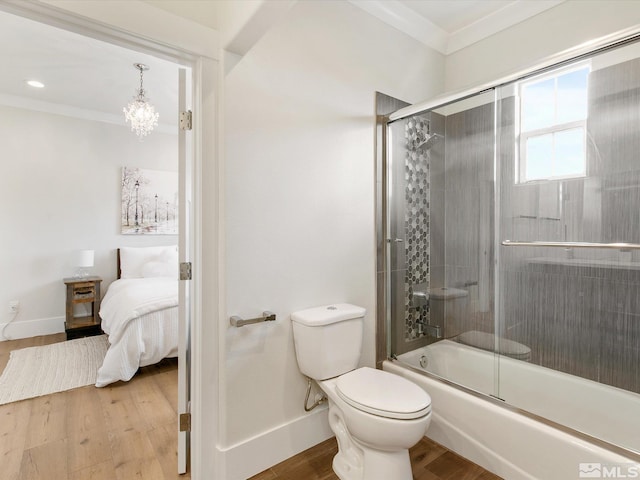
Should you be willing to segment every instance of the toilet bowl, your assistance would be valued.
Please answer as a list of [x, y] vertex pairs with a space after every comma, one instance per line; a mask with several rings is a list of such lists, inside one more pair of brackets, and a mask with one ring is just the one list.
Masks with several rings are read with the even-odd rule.
[[324, 307], [319, 307], [292, 314], [294, 338], [299, 367], [304, 374], [314, 379], [328, 398], [329, 408], [329, 424], [338, 441], [338, 451], [333, 461], [333, 468], [340, 480], [412, 480], [412, 475], [408, 449], [417, 443], [425, 434], [431, 420], [431, 399], [427, 393], [409, 380], [390, 373], [368, 367], [356, 368], [361, 353], [362, 335], [362, 324], [365, 312], [362, 308], [347, 304], [337, 304]]
[[385, 480], [389, 479], [412, 480], [411, 467], [408, 450], [424, 436], [431, 419], [431, 399], [420, 387], [400, 377], [380, 370], [364, 367], [333, 379], [317, 382], [329, 399], [329, 423], [339, 442], [339, 451], [333, 462], [333, 469], [341, 480]]

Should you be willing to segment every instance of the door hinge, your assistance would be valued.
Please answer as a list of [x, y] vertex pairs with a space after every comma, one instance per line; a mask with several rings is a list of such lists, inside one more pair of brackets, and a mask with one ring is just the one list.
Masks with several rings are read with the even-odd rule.
[[184, 111], [180, 112], [179, 117], [179, 125], [181, 130], [192, 130], [192, 111], [190, 110], [186, 110], [188, 111]]
[[192, 278], [192, 266], [191, 262], [183, 262], [181, 263], [180, 264], [180, 280], [191, 280]]
[[189, 413], [184, 413], [179, 415], [179, 431], [182, 432], [190, 432], [191, 430], [191, 414]]

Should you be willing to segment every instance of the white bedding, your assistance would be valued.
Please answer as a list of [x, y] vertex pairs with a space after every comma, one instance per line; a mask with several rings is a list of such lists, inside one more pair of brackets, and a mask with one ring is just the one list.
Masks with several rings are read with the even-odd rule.
[[110, 345], [97, 377], [96, 386], [101, 387], [120, 380], [127, 381], [131, 379], [139, 367], [154, 364], [164, 358], [177, 356], [178, 334], [178, 281], [168, 277], [149, 278], [119, 279], [111, 284], [101, 304], [100, 315], [102, 319], [102, 328], [107, 333]]

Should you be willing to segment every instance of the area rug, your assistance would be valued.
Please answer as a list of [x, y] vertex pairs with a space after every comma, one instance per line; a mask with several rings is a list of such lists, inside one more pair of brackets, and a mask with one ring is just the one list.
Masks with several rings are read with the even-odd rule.
[[93, 384], [96, 382], [97, 372], [102, 363], [106, 353], [108, 344], [106, 335], [101, 335], [77, 339], [43, 346], [32, 347], [11, 351], [9, 360], [5, 369], [0, 378], [0, 405]]

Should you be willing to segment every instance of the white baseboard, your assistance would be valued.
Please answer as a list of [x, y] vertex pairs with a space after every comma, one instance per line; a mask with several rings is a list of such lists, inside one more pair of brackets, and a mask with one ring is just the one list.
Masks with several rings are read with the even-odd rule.
[[[0, 341], [12, 340], [52, 334], [64, 332], [64, 328], [65, 316], [28, 320], [17, 320], [9, 323], [4, 332], [7, 338], [0, 336]], [[0, 323], [0, 333], [5, 326], [7, 323]]]
[[220, 450], [226, 466], [226, 473], [224, 477], [227, 480], [244, 480], [260, 472], [334, 436], [328, 424], [328, 410], [325, 406], [296, 419], [243, 442]]

